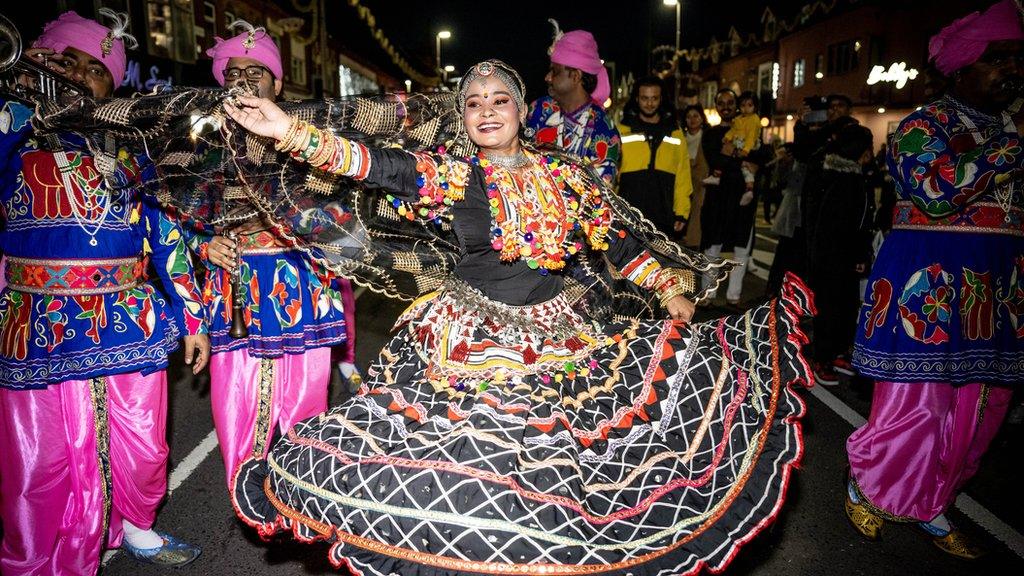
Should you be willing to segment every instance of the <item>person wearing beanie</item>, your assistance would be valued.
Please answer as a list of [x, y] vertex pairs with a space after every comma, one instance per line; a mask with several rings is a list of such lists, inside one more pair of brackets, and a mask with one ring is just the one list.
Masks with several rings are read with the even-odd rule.
[[887, 163], [900, 199], [893, 213], [893, 226], [874, 263], [861, 313], [853, 360], [858, 372], [875, 380], [870, 417], [846, 442], [850, 471], [845, 508], [850, 521], [866, 537], [875, 540], [890, 521], [915, 524], [944, 552], [971, 560], [984, 551], [948, 521], [945, 513], [974, 473], [1007, 412], [1013, 389], [1024, 381], [1024, 224], [1024, 158], [1020, 143], [1024, 114], [1020, 111], [1024, 90], [1024, 28], [1015, 2], [1005, 0], [955, 21], [931, 39], [928, 51], [937, 68], [952, 80], [949, 93], [905, 117], [889, 140]]
[[[119, 547], [139, 561], [166, 566], [186, 565], [200, 555], [200, 548], [153, 530], [157, 509], [167, 490], [167, 364], [179, 338], [184, 339], [185, 359], [197, 373], [210, 357], [204, 312], [180, 228], [140, 186], [155, 174], [152, 160], [109, 143], [96, 156], [75, 133], [37, 133], [32, 126], [32, 109], [0, 97], [0, 202], [3, 206], [0, 251], [6, 256], [6, 285], [0, 293], [0, 513], [4, 530], [0, 553], [0, 572], [5, 576], [96, 574], [104, 548]], [[101, 8], [116, 24], [111, 28], [68, 11], [49, 24], [25, 55], [80, 86], [88, 97], [108, 98], [126, 74], [127, 17]], [[164, 289], [160, 292], [145, 276], [151, 263]]]
[[[212, 358], [210, 362], [211, 408], [229, 486], [240, 463], [249, 456], [263, 457], [274, 434], [284, 434], [298, 421], [325, 412], [331, 373], [331, 346], [354, 342], [353, 301], [350, 283], [332, 274], [276, 232], [274, 223], [251, 221], [213, 235], [186, 228], [190, 245], [208, 268], [203, 292], [211, 321]], [[242, 33], [227, 39], [217, 38], [214, 46], [206, 52], [213, 59], [212, 72], [218, 83], [228, 89], [246, 85], [253, 94], [276, 100], [281, 94], [283, 70], [279, 49], [265, 30], [240, 21], [231, 24], [245, 29]], [[236, 338], [229, 334], [232, 323], [231, 273], [238, 273], [245, 302], [247, 336]]]
[[602, 179], [612, 184], [615, 180], [621, 155], [620, 135], [613, 122], [605, 113], [604, 106], [610, 95], [610, 85], [607, 72], [600, 58], [596, 41], [590, 32], [579, 30], [562, 33], [555, 22], [551, 20], [555, 27], [555, 39], [549, 51], [550, 67], [545, 77], [549, 95], [536, 100], [530, 105], [526, 122], [527, 131], [532, 132], [534, 141], [538, 145], [556, 147], [588, 161]]

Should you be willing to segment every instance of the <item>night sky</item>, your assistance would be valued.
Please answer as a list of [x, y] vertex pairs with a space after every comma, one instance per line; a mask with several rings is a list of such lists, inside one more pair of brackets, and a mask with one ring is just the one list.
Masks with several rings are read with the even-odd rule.
[[[632, 71], [636, 77], [649, 71], [651, 50], [658, 45], [674, 45], [675, 11], [658, 0], [594, 1], [519, 1], [497, 2], [458, 0], [360, 0], [375, 14], [378, 27], [401, 49], [408, 60], [417, 62], [417, 68], [426, 74], [432, 68], [436, 32], [445, 28], [452, 32], [452, 38], [442, 42], [442, 64], [454, 64], [457, 76], [477, 62], [490, 57], [502, 59], [521, 72], [531, 98], [545, 94], [543, 78], [548, 66], [547, 49], [552, 39], [552, 28], [546, 19], [556, 18], [564, 31], [583, 28], [595, 34], [603, 59], [615, 63], [618, 74]], [[766, 2], [733, 2], [727, 14], [723, 14], [724, 3], [718, 0], [683, 0], [681, 44], [683, 48], [706, 45], [712, 35], [724, 41], [732, 24], [742, 33], [762, 31], [760, 21]], [[350, 27], [354, 22], [336, 22], [334, 14], [358, 20], [355, 10], [342, 0], [336, 12], [330, 15], [332, 35], [361, 34]], [[789, 17], [811, 0], [777, 0], [771, 3], [778, 18]]]

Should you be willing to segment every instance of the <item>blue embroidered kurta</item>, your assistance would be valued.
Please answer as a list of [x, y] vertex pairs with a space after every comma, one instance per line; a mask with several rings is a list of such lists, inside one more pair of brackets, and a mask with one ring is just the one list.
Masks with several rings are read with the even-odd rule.
[[229, 273], [213, 264], [206, 258], [210, 236], [191, 232], [190, 244], [203, 258], [209, 270], [203, 290], [203, 297], [211, 318], [211, 344], [214, 353], [244, 348], [254, 357], [279, 357], [285, 354], [300, 354], [310, 349], [339, 344], [347, 341], [346, 324], [340, 292], [335, 285], [334, 276], [299, 249], [292, 247], [268, 230], [240, 238], [238, 244], [242, 252], [239, 271], [245, 302], [245, 316], [249, 333], [248, 337], [236, 339], [229, 335], [232, 319], [232, 293]]
[[[167, 367], [168, 357], [182, 335], [206, 333], [205, 316], [184, 240], [176, 222], [168, 218], [153, 196], [143, 193], [137, 186], [151, 177], [153, 168], [148, 158], [119, 150], [110, 184], [104, 179], [80, 136], [64, 133], [45, 139], [35, 134], [29, 121], [32, 112], [18, 103], [0, 101], [0, 207], [4, 226], [0, 236], [0, 248], [6, 258], [7, 286], [0, 295], [0, 387], [16, 389], [40, 388], [63, 381], [138, 371], [149, 373]], [[144, 278], [150, 258], [164, 288], [163, 294]]]
[[901, 200], [894, 211], [894, 228], [883, 244], [871, 274], [862, 310], [853, 361], [862, 374], [882, 380], [905, 382], [968, 382], [1019, 383], [1024, 375], [1024, 219], [1021, 194], [1023, 158], [1021, 138], [1008, 115], [990, 116], [972, 109], [948, 96], [904, 118], [890, 142], [889, 167]]
[[556, 147], [590, 161], [592, 166], [603, 179], [611, 184], [615, 180], [621, 155], [621, 143], [620, 134], [614, 124], [601, 107], [591, 102], [572, 112], [563, 111], [555, 100], [550, 95], [535, 100], [531, 105], [526, 122], [527, 126], [535, 131], [533, 138], [539, 144]]

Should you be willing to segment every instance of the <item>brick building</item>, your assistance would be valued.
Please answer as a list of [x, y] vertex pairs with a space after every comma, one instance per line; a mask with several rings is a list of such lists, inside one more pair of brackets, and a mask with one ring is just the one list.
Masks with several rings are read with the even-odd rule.
[[710, 109], [714, 92], [722, 86], [738, 91], [752, 90], [760, 94], [763, 124], [768, 124], [765, 136], [775, 135], [785, 140], [792, 140], [792, 129], [806, 97], [845, 94], [854, 102], [854, 116], [874, 132], [876, 148], [904, 116], [933, 97], [937, 78], [927, 64], [927, 46], [929, 38], [954, 18], [986, 6], [986, 2], [955, 0], [935, 0], [931, 2], [845, 2], [838, 0], [830, 12], [818, 13], [785, 31], [773, 19], [765, 18], [764, 34], [717, 63], [708, 62], [701, 69], [705, 81], [700, 93], [700, 102]]
[[[73, 10], [84, 16], [96, 18], [100, 6], [130, 13], [131, 33], [139, 40], [139, 48], [129, 51], [128, 74], [118, 94], [149, 91], [157, 84], [208, 86], [213, 84], [210, 68], [211, 63], [205, 52], [220, 37], [232, 35], [227, 26], [236, 19], [243, 19], [256, 26], [264, 26], [280, 47], [284, 69], [284, 96], [288, 98], [307, 98], [404, 89], [404, 74], [380, 50], [375, 38], [365, 28], [348, 3], [332, 3], [328, 8], [323, 1], [296, 2], [263, 0], [57, 0], [41, 8], [17, 7], [12, 11], [4, 10], [28, 41], [37, 36], [43, 24], [67, 10]], [[344, 26], [326, 26], [326, 19], [343, 20]], [[344, 36], [333, 34], [334, 30], [344, 30]]]

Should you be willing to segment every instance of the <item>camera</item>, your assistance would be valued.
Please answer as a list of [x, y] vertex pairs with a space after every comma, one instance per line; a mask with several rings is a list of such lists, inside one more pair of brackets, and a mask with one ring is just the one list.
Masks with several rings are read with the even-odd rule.
[[828, 101], [826, 97], [816, 95], [804, 98], [804, 104], [811, 110], [802, 116], [802, 122], [806, 124], [820, 124], [826, 122], [827, 116]]

